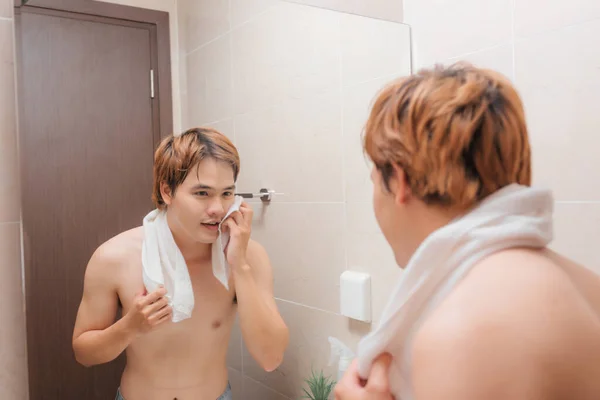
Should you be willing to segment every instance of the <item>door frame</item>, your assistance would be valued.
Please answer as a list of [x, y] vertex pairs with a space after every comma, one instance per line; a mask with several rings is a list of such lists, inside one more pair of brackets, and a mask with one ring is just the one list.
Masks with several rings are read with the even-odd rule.
[[[154, 77], [154, 88], [155, 96], [152, 100], [153, 116], [154, 121], [160, 128], [160, 139], [173, 134], [172, 81], [171, 66], [170, 25], [168, 12], [140, 8], [92, 0], [14, 0], [17, 48], [20, 52], [19, 35], [20, 13], [25, 12], [41, 13], [48, 14], [54, 12], [67, 12], [85, 15], [88, 19], [106, 22], [106, 19], [119, 20], [125, 25], [131, 26], [131, 22], [147, 24], [154, 26], [155, 37], [151, 38], [151, 42], [156, 44], [156, 48], [152, 50], [151, 58], [152, 67], [155, 72]], [[147, 77], [150, 85], [150, 76]], [[17, 62], [17, 75], [19, 70]]]

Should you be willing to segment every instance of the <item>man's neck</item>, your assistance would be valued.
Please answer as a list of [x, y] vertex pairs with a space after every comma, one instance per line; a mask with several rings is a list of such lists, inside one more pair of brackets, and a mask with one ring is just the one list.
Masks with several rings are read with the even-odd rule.
[[180, 250], [184, 259], [188, 265], [204, 262], [210, 260], [212, 252], [212, 245], [205, 243], [180, 240], [174, 235], [175, 242]]
[[[459, 210], [455, 210], [439, 207], [434, 207], [423, 204], [419, 204], [415, 210], [409, 214], [414, 215], [410, 225], [413, 233], [411, 243], [405, 246], [402, 252], [404, 254], [414, 254], [419, 247], [432, 233], [446, 225], [463, 213]], [[409, 260], [405, 260], [406, 264], [400, 267], [405, 268]]]
[[424, 212], [419, 213], [419, 220], [415, 225], [419, 227], [419, 244], [435, 231], [450, 223], [454, 219], [460, 215], [460, 211], [448, 209], [440, 207], [424, 206]]

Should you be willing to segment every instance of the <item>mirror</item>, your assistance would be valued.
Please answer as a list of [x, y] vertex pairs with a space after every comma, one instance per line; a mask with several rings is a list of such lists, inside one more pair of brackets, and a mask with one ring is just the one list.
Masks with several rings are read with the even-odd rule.
[[[351, 344], [371, 329], [371, 323], [353, 322], [340, 315], [340, 276], [347, 268], [371, 273], [373, 292], [387, 292], [399, 271], [374, 219], [370, 203], [372, 194], [369, 165], [362, 152], [361, 134], [372, 101], [380, 88], [392, 79], [412, 72], [409, 26], [381, 17], [401, 19], [401, 10], [378, 8], [378, 2], [276, 1], [232, 1], [230, 11], [226, 4], [195, 0], [180, 3], [179, 21], [182, 127], [211, 126], [226, 134], [235, 144], [241, 154], [241, 171], [238, 187], [241, 192], [255, 193], [261, 188], [270, 188], [278, 192], [267, 206], [258, 199], [248, 199], [254, 210], [253, 238], [265, 246], [273, 265], [274, 289], [278, 307], [290, 330], [290, 344], [282, 364], [274, 373], [265, 372], [255, 362], [243, 343], [238, 323], [234, 328], [229, 355], [231, 384], [244, 390], [279, 399], [278, 393], [291, 398], [301, 397], [312, 368], [336, 379], [337, 364], [329, 366], [329, 335]], [[378, 319], [385, 299], [373, 295], [372, 322]]]

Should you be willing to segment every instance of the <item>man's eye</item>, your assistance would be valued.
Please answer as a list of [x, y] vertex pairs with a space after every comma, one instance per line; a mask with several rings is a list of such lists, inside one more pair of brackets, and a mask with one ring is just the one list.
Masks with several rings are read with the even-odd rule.
[[230, 192], [225, 192], [222, 194], [226, 197], [228, 197], [232, 195], [234, 193]]
[[208, 192], [204, 191], [200, 191], [200, 192], [195, 193], [200, 196], [208, 196]]

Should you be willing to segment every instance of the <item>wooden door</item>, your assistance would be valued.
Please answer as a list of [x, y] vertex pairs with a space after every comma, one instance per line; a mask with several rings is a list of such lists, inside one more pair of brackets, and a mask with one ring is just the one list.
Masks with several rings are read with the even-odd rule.
[[53, 10], [23, 8], [18, 17], [19, 85], [23, 231], [25, 255], [25, 285], [30, 399], [91, 399], [105, 400], [114, 398], [124, 364], [123, 356], [111, 363], [86, 369], [75, 362], [71, 344], [74, 322], [83, 287], [83, 277], [87, 262], [98, 245], [119, 232], [140, 225], [145, 214], [152, 209], [151, 199], [153, 151], [160, 137], [158, 107], [152, 97], [151, 70], [156, 62], [156, 27], [152, 25]]

